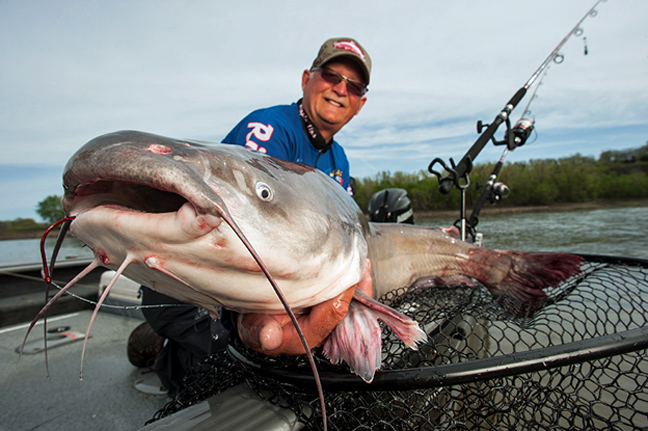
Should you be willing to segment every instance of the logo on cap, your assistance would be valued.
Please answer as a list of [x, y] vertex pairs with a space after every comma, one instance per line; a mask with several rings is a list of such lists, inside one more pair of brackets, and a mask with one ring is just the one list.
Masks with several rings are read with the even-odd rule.
[[365, 60], [365, 56], [361, 49], [359, 48], [355, 42], [346, 40], [348, 41], [340, 41], [336, 42], [333, 44], [334, 48], [339, 49], [343, 49], [357, 55], [358, 56], [364, 61]]

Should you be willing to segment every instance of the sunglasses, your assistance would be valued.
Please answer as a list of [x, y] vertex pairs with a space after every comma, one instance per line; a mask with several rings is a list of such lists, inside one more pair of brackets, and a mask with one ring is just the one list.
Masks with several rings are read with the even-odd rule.
[[321, 77], [327, 82], [333, 85], [337, 85], [339, 83], [343, 80], [346, 81], [347, 91], [352, 95], [357, 97], [361, 97], [365, 95], [368, 90], [367, 86], [362, 83], [352, 80], [329, 68], [325, 67], [318, 67], [311, 70], [314, 71], [320, 71]]

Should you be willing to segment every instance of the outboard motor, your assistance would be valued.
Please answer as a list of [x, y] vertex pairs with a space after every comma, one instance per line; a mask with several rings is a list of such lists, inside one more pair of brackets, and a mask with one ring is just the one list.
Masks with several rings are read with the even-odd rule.
[[368, 205], [368, 211], [372, 222], [408, 223], [413, 224], [414, 222], [412, 206], [407, 194], [406, 190], [399, 188], [387, 188], [373, 194]]

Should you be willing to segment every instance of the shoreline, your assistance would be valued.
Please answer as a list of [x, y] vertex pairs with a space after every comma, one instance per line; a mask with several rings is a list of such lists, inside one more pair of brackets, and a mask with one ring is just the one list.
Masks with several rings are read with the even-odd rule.
[[[615, 208], [641, 207], [648, 206], [648, 199], [640, 199], [638, 200], [616, 201], [598, 201], [578, 203], [570, 203], [542, 206], [506, 207], [490, 206], [484, 206], [480, 213], [480, 217], [487, 215], [517, 214], [533, 212], [558, 212]], [[37, 230], [15, 231], [0, 231], [0, 241], [5, 240], [13, 240], [41, 238], [46, 229], [35, 229]], [[454, 217], [459, 217], [459, 209], [455, 210], [421, 211], [415, 213], [415, 220]], [[48, 237], [53, 238], [57, 236], [60, 229], [53, 229]], [[470, 216], [472, 208], [467, 208], [467, 215]]]

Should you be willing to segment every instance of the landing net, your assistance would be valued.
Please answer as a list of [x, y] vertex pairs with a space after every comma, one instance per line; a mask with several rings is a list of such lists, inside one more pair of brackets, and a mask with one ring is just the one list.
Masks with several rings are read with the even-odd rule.
[[[320, 354], [317, 359], [326, 398], [329, 430], [491, 430], [495, 429], [556, 430], [593, 429], [618, 430], [648, 429], [648, 260], [586, 255], [581, 275], [547, 291], [551, 301], [532, 316], [514, 319], [507, 311], [517, 304], [501, 304], [493, 300], [485, 287], [476, 288], [460, 287], [394, 292], [380, 300], [418, 320], [429, 334], [429, 341], [417, 351], [408, 350], [387, 328], [383, 329], [383, 366], [371, 386], [350, 374], [346, 366], [333, 366]], [[210, 356], [186, 379], [176, 398], [156, 414], [154, 421], [194, 404], [244, 381], [261, 397], [295, 412], [306, 429], [322, 429], [318, 400], [308, 363], [302, 358], [271, 358], [253, 352], [233, 338], [229, 350]]]

